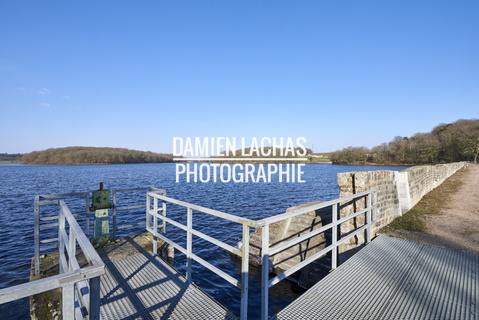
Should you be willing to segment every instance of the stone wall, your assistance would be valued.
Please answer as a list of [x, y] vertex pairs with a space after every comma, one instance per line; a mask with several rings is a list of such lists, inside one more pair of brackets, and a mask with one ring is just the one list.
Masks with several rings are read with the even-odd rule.
[[[285, 219], [271, 224], [269, 232], [269, 244], [271, 248], [294, 239], [310, 232], [330, 223], [331, 223], [331, 208], [329, 207], [307, 212], [303, 214]], [[271, 257], [270, 261], [272, 270], [278, 274], [292, 267], [323, 249], [330, 241], [330, 232], [325, 232], [299, 243]], [[250, 262], [255, 265], [261, 265], [262, 228], [257, 228], [254, 232], [250, 234]], [[285, 212], [289, 212], [312, 206], [321, 203], [321, 201], [315, 201], [288, 208]]]
[[421, 200], [423, 196], [438, 186], [458, 170], [462, 168], [465, 164], [464, 162], [457, 162], [459, 163], [444, 164], [432, 166], [414, 166], [402, 171], [402, 172], [407, 173], [407, 177], [409, 186], [410, 204], [404, 208], [407, 210], [411, 208]]
[[[376, 221], [373, 227], [373, 231], [388, 224], [393, 220], [401, 215], [401, 212], [399, 204], [398, 193], [395, 182], [396, 172], [387, 170], [379, 170], [377, 171], [366, 171], [339, 173], [337, 176], [338, 184], [340, 191], [340, 197], [343, 197], [371, 189], [375, 189], [378, 191], [377, 196], [377, 202]], [[339, 212], [340, 218], [350, 215], [366, 207], [365, 199], [352, 201], [343, 205]], [[342, 224], [340, 230], [342, 236], [364, 225], [365, 223], [365, 215], [361, 215]], [[350, 245], [343, 246], [340, 250], [341, 252], [346, 251], [353, 245], [364, 243], [364, 235], [360, 235], [350, 240]]]
[[[466, 164], [463, 162], [447, 164], [422, 166], [414, 166], [402, 171], [392, 171], [386, 170], [339, 173], [337, 179], [341, 197], [368, 190], [375, 189], [378, 191], [377, 198], [377, 210], [376, 221], [373, 226], [373, 237], [377, 230], [385, 226], [414, 206], [424, 195], [435, 188], [454, 173]], [[346, 204], [340, 211], [340, 217], [344, 217], [365, 208], [365, 202], [362, 200]], [[360, 216], [349, 221], [341, 226], [341, 233], [345, 234], [358, 227], [364, 225], [364, 216]], [[360, 235], [341, 249], [341, 251], [347, 250], [353, 246], [364, 243], [364, 236]]]
[[[453, 163], [444, 165], [428, 166], [415, 166], [402, 171], [379, 170], [338, 173], [337, 178], [341, 198], [343, 197], [373, 189], [377, 190], [377, 207], [375, 221], [372, 230], [373, 238], [377, 230], [387, 225], [412, 207], [425, 195], [462, 167], [465, 163]], [[293, 239], [332, 222], [332, 211], [329, 207], [312, 211], [274, 223], [270, 225], [269, 243], [272, 247]], [[303, 261], [327, 246], [331, 244], [331, 232], [327, 231], [300, 243], [271, 257], [270, 264], [272, 271], [280, 273]], [[330, 267], [330, 257], [326, 256], [304, 268], [298, 280], [301, 286], [309, 287], [328, 272]], [[261, 265], [262, 229], [259, 228], [250, 234], [250, 262], [257, 265]], [[338, 207], [338, 218], [342, 218], [366, 208], [366, 197], [342, 202]], [[365, 243], [365, 233], [352, 237], [349, 242], [340, 246], [338, 259], [340, 263], [356, 250], [359, 245]], [[366, 212], [342, 224], [339, 230], [339, 239], [365, 225]], [[287, 212], [311, 206], [321, 202], [316, 201], [289, 208]]]

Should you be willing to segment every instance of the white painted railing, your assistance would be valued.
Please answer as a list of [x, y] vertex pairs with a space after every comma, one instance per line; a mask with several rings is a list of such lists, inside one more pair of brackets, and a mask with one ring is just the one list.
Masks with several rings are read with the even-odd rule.
[[[376, 191], [371, 190], [346, 197], [337, 199], [256, 221], [210, 209], [167, 197], [164, 192], [147, 192], [146, 229], [154, 235], [153, 244], [154, 250], [157, 254], [157, 238], [161, 239], [182, 253], [186, 255], [186, 278], [192, 282], [191, 267], [192, 260], [196, 261], [237, 287], [241, 288], [241, 302], [240, 319], [247, 319], [249, 245], [250, 227], [262, 228], [262, 248], [261, 252], [262, 270], [262, 284], [261, 319], [268, 319], [269, 288], [314, 261], [330, 252], [332, 253], [332, 269], [337, 268], [337, 254], [339, 245], [346, 243], [351, 238], [362, 232], [366, 232], [366, 242], [371, 242], [371, 227], [375, 220], [377, 197]], [[280, 221], [309, 212], [332, 206], [332, 222], [308, 233], [276, 246], [270, 248], [269, 239], [269, 229], [271, 224]], [[331, 229], [332, 237], [331, 244], [283, 273], [269, 280], [270, 257]], [[241, 248], [239, 249], [213, 238], [193, 228], [193, 215], [195, 211], [201, 212], [243, 225]], [[237, 280], [193, 253], [193, 235], [205, 240], [216, 246], [224, 249], [242, 258], [241, 280]], [[338, 232], [339, 225], [361, 215], [367, 216], [364, 225], [340, 238]], [[342, 218], [338, 218], [339, 212], [338, 208], [348, 202], [357, 201], [365, 198], [365, 208]], [[166, 229], [168, 223], [186, 232], [186, 248], [167, 237]], [[183, 218], [186, 216], [186, 225], [167, 217], [167, 203], [178, 205], [186, 209]]]
[[[47, 207], [50, 205], [57, 205], [58, 200], [65, 200], [72, 201], [76, 200], [84, 203], [82, 212], [73, 214], [74, 217], [78, 217], [84, 219], [84, 232], [88, 238], [92, 238], [93, 235], [91, 231], [93, 222], [90, 216], [92, 215], [90, 208], [91, 204], [91, 192], [81, 192], [79, 193], [40, 195], [35, 197], [34, 208], [34, 254], [35, 274], [40, 273], [40, 255], [58, 249], [58, 237], [48, 237], [49, 231], [54, 231], [58, 226], [59, 215], [55, 214], [51, 215], [51, 210], [41, 210], [42, 207]], [[137, 227], [145, 224], [144, 219], [142, 223], [123, 225], [118, 223], [117, 219], [121, 212], [128, 210], [138, 210], [146, 207], [144, 200], [144, 192], [138, 199], [138, 205], [132, 206], [120, 206], [117, 204], [121, 201], [120, 195], [137, 191], [162, 191], [153, 187], [136, 188], [111, 190], [112, 201], [111, 220], [111, 240], [116, 240], [118, 231], [124, 229]]]
[[[371, 228], [375, 220], [377, 204], [377, 193], [374, 189], [364, 192], [310, 206], [257, 221], [257, 226], [262, 228], [262, 238], [261, 261], [262, 267], [261, 286], [262, 290], [261, 319], [268, 319], [269, 288], [321, 257], [330, 252], [332, 253], [331, 268], [335, 269], [337, 265], [338, 249], [339, 245], [346, 243], [349, 239], [363, 232], [366, 232], [366, 242], [371, 242]], [[277, 222], [307, 213], [332, 206], [332, 222], [319, 228], [281, 244], [271, 247], [269, 243], [269, 230], [271, 224]], [[331, 244], [308, 258], [273, 278], [269, 280], [270, 261], [271, 257], [293, 246], [303, 242], [331, 229], [332, 239]], [[344, 236], [338, 239], [338, 229], [342, 223], [364, 214], [366, 215], [365, 224]], [[365, 208], [340, 219], [338, 217], [338, 207], [346, 203], [353, 201], [357, 201], [365, 197], [366, 202]]]
[[142, 188], [115, 189], [111, 190], [112, 202], [113, 206], [112, 207], [112, 214], [111, 218], [112, 224], [112, 230], [111, 239], [117, 239], [117, 232], [124, 229], [137, 227], [140, 226], [145, 225], [145, 221], [135, 224], [121, 225], [117, 222], [117, 218], [119, 214], [119, 212], [129, 210], [136, 210], [141, 209], [146, 207], [146, 204], [143, 202], [140, 204], [132, 206], [126, 206], [124, 207], [118, 206], [118, 202], [119, 194], [123, 194], [138, 191], [144, 191], [164, 192], [163, 190], [153, 187], [140, 187]]
[[[256, 221], [203, 207], [167, 197], [165, 191], [155, 188], [135, 188], [129, 189], [113, 190], [112, 227], [114, 231], [112, 236], [116, 237], [116, 231], [126, 227], [133, 227], [139, 224], [118, 227], [116, 218], [119, 211], [146, 208], [146, 229], [153, 234], [153, 252], [157, 254], [157, 238], [161, 239], [179, 251], [186, 255], [186, 275], [188, 282], [193, 280], [191, 269], [192, 261], [196, 261], [235, 286], [241, 289], [241, 306], [240, 313], [241, 319], [247, 319], [248, 305], [248, 288], [250, 228], [262, 228], [262, 236], [261, 260], [262, 264], [262, 278], [261, 319], [268, 319], [269, 288], [315, 260], [330, 252], [332, 257], [332, 269], [337, 268], [337, 258], [338, 246], [345, 243], [351, 238], [362, 232], [366, 232], [366, 242], [371, 241], [371, 227], [375, 220], [377, 203], [377, 192], [372, 190], [303, 208]], [[60, 273], [61, 274], [0, 290], [0, 304], [20, 299], [57, 288], [62, 288], [62, 299], [63, 319], [83, 318], [81, 311], [82, 307], [88, 312], [90, 319], [98, 319], [100, 306], [100, 276], [105, 272], [103, 263], [89, 241], [90, 229], [89, 211], [90, 193], [73, 193], [60, 195], [39, 196], [35, 197], [35, 274], [40, 273], [40, 244], [55, 242], [60, 254]], [[308, 233], [275, 246], [269, 244], [270, 224], [309, 212], [328, 207], [332, 207], [332, 222]], [[274, 278], [269, 279], [270, 259], [276, 254], [331, 229], [332, 239], [330, 245]], [[235, 223], [242, 226], [242, 247], [237, 248], [221, 241], [193, 228], [194, 212], [199, 212]], [[193, 253], [193, 235], [241, 257], [241, 279], [237, 279]], [[127, 207], [116, 207], [117, 193], [147, 190], [146, 202]], [[72, 214], [63, 200], [53, 199], [68, 196], [85, 197], [86, 210], [84, 214]], [[337, 233], [340, 225], [360, 215], [365, 215], [365, 224], [344, 236]], [[167, 223], [186, 232], [186, 248], [180, 245], [168, 237], [166, 231]], [[176, 205], [185, 209], [186, 225], [176, 221], [167, 215], [167, 203]], [[354, 202], [364, 199], [364, 208], [345, 217], [339, 217], [340, 208], [347, 202]], [[58, 206], [58, 215], [41, 217], [40, 208], [49, 205]], [[40, 240], [40, 231], [52, 228], [59, 230], [55, 238]], [[76, 258], [78, 246], [88, 261], [88, 266], [81, 267]], [[81, 215], [85, 215], [86, 231], [82, 230], [75, 217]]]
[[[240, 315], [241, 319], [247, 319], [248, 297], [249, 252], [249, 243], [250, 227], [256, 226], [256, 223], [252, 220], [221, 212], [167, 197], [164, 192], [147, 192], [147, 198], [146, 229], [155, 236], [153, 240], [154, 252], [157, 255], [157, 238], [161, 239], [182, 253], [186, 255], [186, 277], [188, 281], [192, 281], [191, 265], [193, 260], [215, 273], [241, 290], [241, 298]], [[242, 225], [242, 237], [243, 245], [241, 249], [234, 247], [216, 239], [197, 230], [193, 229], [194, 211], [203, 213], [237, 223]], [[236, 279], [217, 267], [193, 253], [193, 235], [205, 240], [216, 246], [224, 249], [242, 258], [241, 269], [241, 280]], [[187, 224], [185, 225], [167, 217], [167, 203], [176, 204], [186, 209]], [[166, 235], [166, 224], [168, 223], [186, 232], [186, 248], [170, 239]]]
[[[82, 310], [87, 312], [88, 319], [99, 319], [100, 301], [100, 276], [105, 272], [103, 263], [87, 237], [63, 200], [47, 201], [40, 203], [39, 197], [35, 198], [35, 207], [43, 205], [58, 205], [59, 210], [58, 219], [58, 232], [57, 237], [59, 245], [59, 274], [54, 276], [18, 285], [0, 290], [0, 304], [28, 297], [51, 290], [61, 288], [62, 298], [62, 319], [85, 319]], [[86, 265], [81, 268], [76, 258], [77, 253], [81, 253], [86, 257]], [[77, 247], [80, 247], [81, 252], [77, 252]]]
[[[61, 288], [62, 294], [62, 319], [84, 319], [83, 311], [88, 319], [99, 319], [100, 301], [100, 275], [104, 274], [104, 264], [90, 242], [91, 233], [90, 208], [90, 192], [63, 194], [41, 195], [35, 197], [34, 206], [34, 270], [36, 275], [40, 274], [40, 258], [41, 254], [58, 250], [59, 254], [59, 274], [0, 290], [0, 304], [11, 302], [55, 289]], [[146, 223], [118, 226], [116, 217], [119, 211], [141, 209], [147, 207], [143, 199], [141, 205], [124, 207], [117, 206], [117, 194], [121, 192], [146, 191], [162, 191], [156, 188], [138, 188], [114, 190], [110, 191], [113, 197], [112, 208], [112, 239], [116, 239], [116, 232], [122, 229], [135, 227]], [[64, 199], [76, 199], [84, 203], [83, 212], [73, 214], [65, 203]], [[78, 247], [87, 260], [87, 265], [82, 267], [76, 258]], [[77, 220], [80, 216], [85, 222], [83, 230]], [[42, 207], [50, 207], [49, 210], [41, 210]], [[47, 234], [42, 239], [41, 234]]]

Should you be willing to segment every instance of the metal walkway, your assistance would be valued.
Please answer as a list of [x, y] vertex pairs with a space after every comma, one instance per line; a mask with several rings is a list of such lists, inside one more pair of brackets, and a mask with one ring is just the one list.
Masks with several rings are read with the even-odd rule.
[[[142, 196], [141, 205], [125, 207], [114, 206], [115, 211], [146, 208], [146, 234], [123, 239], [96, 251], [63, 199], [56, 199], [76, 194], [36, 196], [35, 201], [35, 275], [40, 273], [41, 244], [57, 243], [59, 254], [59, 274], [0, 290], [0, 304], [40, 294], [53, 289], [61, 289], [61, 310], [64, 319], [83, 319], [86, 314], [93, 319], [172, 319], [235, 319], [236, 317], [192, 283], [191, 262], [198, 262], [241, 290], [240, 318], [245, 319], [248, 313], [248, 300], [249, 236], [251, 228], [261, 228], [262, 245], [261, 261], [266, 262], [274, 255], [311, 238], [319, 233], [331, 230], [331, 244], [300, 263], [273, 278], [269, 278], [269, 263], [263, 263], [261, 282], [261, 314], [250, 314], [251, 318], [269, 319], [269, 288], [319, 257], [330, 252], [333, 271], [299, 298], [277, 314], [273, 319], [448, 319], [479, 320], [479, 255], [436, 247], [383, 236], [378, 237], [337, 268], [337, 246], [360, 233], [366, 233], [366, 243], [370, 240], [377, 207], [377, 191], [371, 190], [255, 221], [166, 197], [165, 191], [153, 188], [139, 188], [116, 191], [147, 190], [146, 205]], [[331, 223], [279, 245], [269, 244], [270, 225], [313, 211], [330, 207], [333, 213]], [[200, 238], [212, 244], [212, 250], [223, 249], [241, 257], [241, 279], [237, 279], [193, 253], [193, 238]], [[241, 248], [237, 248], [193, 228], [195, 220], [204, 219], [204, 214], [236, 224], [241, 234]], [[158, 252], [157, 237], [186, 256], [187, 280], [149, 251]], [[365, 224], [338, 238], [337, 229], [343, 224], [360, 215], [366, 215]], [[343, 217], [339, 213], [343, 203], [365, 199], [366, 207]], [[178, 244], [167, 237], [166, 223], [184, 231], [186, 246]], [[171, 206], [187, 213], [179, 215], [180, 222], [167, 215]], [[55, 229], [57, 238], [41, 238], [40, 230]], [[89, 212], [89, 193], [79, 193], [86, 201], [85, 222]], [[150, 248], [140, 245], [141, 241], [152, 244]], [[77, 256], [87, 258], [77, 260]]]
[[384, 236], [378, 237], [287, 307], [277, 314], [273, 319], [436, 319], [479, 319], [479, 256], [475, 254], [427, 245]]
[[189, 283], [173, 269], [160, 259], [149, 253], [145, 253], [114, 262], [106, 263], [106, 273], [101, 278], [101, 298], [100, 315], [103, 320], [110, 319], [176, 319], [180, 320], [189, 319], [237, 319], [237, 318], [193, 284]]

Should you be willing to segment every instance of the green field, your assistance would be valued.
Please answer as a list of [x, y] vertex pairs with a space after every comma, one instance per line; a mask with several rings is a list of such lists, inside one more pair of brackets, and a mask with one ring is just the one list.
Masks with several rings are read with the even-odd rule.
[[330, 157], [331, 153], [314, 153], [309, 156], [308, 159], [310, 163], [329, 163], [331, 162]]

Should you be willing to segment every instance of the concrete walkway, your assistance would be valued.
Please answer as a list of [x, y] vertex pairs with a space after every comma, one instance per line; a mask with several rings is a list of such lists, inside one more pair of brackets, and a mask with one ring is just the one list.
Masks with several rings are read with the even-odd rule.
[[472, 252], [479, 255], [479, 165], [472, 164], [468, 164], [467, 168], [457, 173], [448, 179], [460, 179], [462, 184], [456, 192], [450, 196], [450, 200], [446, 207], [441, 210], [438, 214], [424, 216], [423, 219], [426, 225], [426, 232], [415, 232], [402, 230], [398, 230], [387, 234], [397, 237], [427, 244], [440, 246], [457, 250]]

